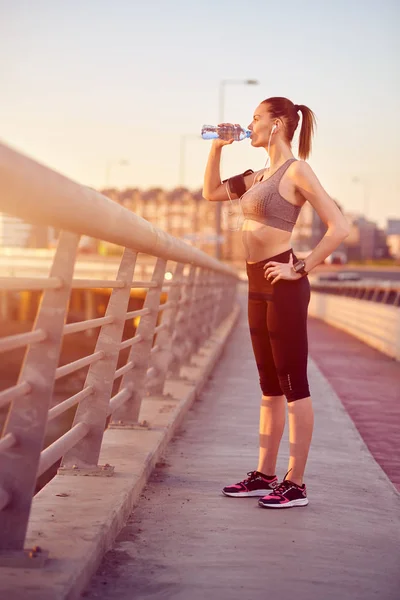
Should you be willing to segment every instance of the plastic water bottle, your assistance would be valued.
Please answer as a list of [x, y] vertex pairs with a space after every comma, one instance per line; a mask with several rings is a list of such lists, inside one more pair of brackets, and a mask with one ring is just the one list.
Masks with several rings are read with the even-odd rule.
[[207, 140], [219, 138], [223, 140], [228, 140], [233, 138], [236, 141], [241, 141], [247, 138], [249, 138], [252, 132], [248, 129], [239, 126], [233, 125], [216, 126], [210, 125], [203, 125], [201, 132], [202, 138]]

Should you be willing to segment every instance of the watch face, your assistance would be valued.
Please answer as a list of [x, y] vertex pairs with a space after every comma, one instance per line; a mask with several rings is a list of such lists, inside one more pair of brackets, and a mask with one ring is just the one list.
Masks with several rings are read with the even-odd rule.
[[294, 270], [297, 272], [298, 272], [304, 269], [305, 265], [305, 262], [303, 260], [299, 260], [294, 266]]

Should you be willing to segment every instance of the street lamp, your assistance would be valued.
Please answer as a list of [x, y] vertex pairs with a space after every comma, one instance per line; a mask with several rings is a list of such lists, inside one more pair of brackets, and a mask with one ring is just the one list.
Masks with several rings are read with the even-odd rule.
[[259, 84], [258, 80], [252, 79], [241, 80], [231, 79], [221, 80], [219, 86], [219, 123], [224, 123], [225, 101], [225, 86], [228, 84], [251, 85], [257, 85]]
[[[252, 85], [258, 85], [259, 81], [255, 79], [247, 79], [243, 80], [231, 79], [220, 80], [219, 91], [219, 123], [224, 123], [225, 101], [225, 88], [227, 84]], [[219, 261], [222, 257], [222, 235], [221, 220], [222, 206], [221, 202], [217, 202], [216, 209], [216, 235], [215, 256]]]
[[105, 188], [108, 188], [110, 182], [110, 178], [111, 170], [113, 166], [129, 166], [129, 162], [125, 159], [118, 159], [120, 160], [116, 160], [108, 162], [106, 167], [105, 182]]
[[185, 169], [186, 165], [185, 161], [186, 151], [186, 144], [187, 140], [192, 139], [201, 139], [201, 136], [198, 134], [182, 134], [180, 138], [180, 146], [179, 169], [179, 183], [180, 187], [184, 187], [185, 177]]

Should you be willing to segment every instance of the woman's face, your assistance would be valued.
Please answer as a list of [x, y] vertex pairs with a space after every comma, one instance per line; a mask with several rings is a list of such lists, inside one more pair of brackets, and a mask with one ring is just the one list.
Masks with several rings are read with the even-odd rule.
[[267, 147], [274, 120], [271, 116], [268, 110], [268, 105], [262, 103], [255, 109], [253, 119], [251, 123], [248, 127], [252, 132], [251, 139], [251, 145], [254, 147]]

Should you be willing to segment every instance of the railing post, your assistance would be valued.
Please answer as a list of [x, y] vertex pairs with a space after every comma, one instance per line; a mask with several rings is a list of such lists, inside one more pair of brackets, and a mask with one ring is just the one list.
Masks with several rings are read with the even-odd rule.
[[189, 364], [197, 344], [197, 337], [198, 333], [197, 328], [201, 326], [200, 321], [202, 317], [198, 312], [199, 299], [202, 292], [202, 281], [203, 271], [201, 267], [196, 267], [195, 276], [192, 285], [192, 291], [188, 308], [186, 314], [185, 312], [186, 317], [184, 335], [184, 345], [185, 351], [183, 364]]
[[87, 474], [88, 471], [95, 473], [101, 472], [105, 475], [112, 475], [113, 468], [99, 467], [97, 464], [107, 418], [109, 405], [125, 322], [125, 317], [130, 296], [131, 287], [137, 254], [131, 250], [125, 248], [118, 271], [117, 280], [125, 282], [125, 287], [113, 289], [108, 304], [105, 316], [113, 316], [113, 322], [102, 326], [96, 344], [95, 352], [104, 352], [104, 358], [97, 362], [90, 365], [84, 387], [90, 386], [94, 387], [94, 392], [80, 402], [75, 416], [73, 426], [83, 423], [90, 427], [89, 433], [64, 456], [59, 473]]
[[176, 321], [175, 331], [172, 342], [172, 359], [170, 363], [170, 372], [179, 377], [180, 369], [185, 359], [188, 348], [188, 329], [190, 326], [190, 318], [191, 310], [194, 294], [196, 269], [196, 265], [191, 265], [189, 272], [184, 282], [182, 290], [181, 299], [179, 302], [179, 309]]
[[187, 360], [190, 362], [191, 357], [198, 349], [201, 343], [202, 335], [202, 330], [204, 326], [204, 320], [207, 319], [207, 314], [204, 308], [203, 302], [206, 295], [206, 281], [207, 273], [205, 269], [198, 269], [192, 304], [191, 306], [190, 315], [188, 322], [188, 349]]
[[61, 279], [60, 288], [44, 290], [41, 302], [33, 329], [43, 329], [46, 333], [46, 339], [27, 348], [18, 383], [27, 382], [31, 387], [31, 391], [12, 402], [2, 436], [12, 433], [17, 443], [12, 447], [0, 453], [0, 486], [11, 499], [0, 513], [0, 551], [19, 551], [23, 549], [40, 456], [43, 447], [48, 413], [54, 388], [55, 374], [59, 359], [64, 322], [69, 300], [76, 253], [79, 239], [78, 235], [65, 232], [61, 232], [50, 275]]
[[205, 281], [205, 292], [203, 302], [204, 307], [203, 312], [204, 313], [202, 327], [202, 333], [200, 341], [200, 345], [206, 342], [206, 341], [210, 336], [213, 330], [213, 320], [215, 299], [214, 284], [214, 275], [212, 271], [207, 271]]
[[230, 306], [231, 302], [230, 293], [230, 288], [227, 281], [226, 277], [220, 274], [218, 275], [219, 301], [219, 308], [218, 312], [216, 316], [216, 327], [218, 327], [221, 323], [228, 315], [230, 312]]
[[173, 341], [173, 335], [179, 307], [180, 289], [183, 273], [184, 263], [177, 263], [175, 269], [172, 281], [173, 285], [168, 293], [167, 302], [171, 302], [172, 306], [164, 310], [161, 323], [167, 327], [157, 334], [156, 344], [159, 348], [158, 352], [154, 355], [151, 364], [154, 368], [156, 372], [156, 380], [148, 382], [147, 390], [152, 394], [162, 394], [169, 367], [173, 357], [171, 352]]
[[131, 395], [129, 399], [113, 413], [111, 423], [112, 427], [127, 426], [134, 426], [138, 424], [140, 409], [145, 387], [147, 370], [149, 366], [151, 349], [153, 344], [154, 332], [157, 321], [166, 266], [166, 260], [158, 258], [153, 273], [152, 279], [157, 285], [148, 289], [143, 307], [149, 310], [149, 314], [141, 317], [137, 330], [136, 335], [140, 335], [142, 341], [137, 345], [133, 345], [129, 355], [128, 362], [132, 361], [134, 365], [132, 370], [124, 374], [121, 381], [120, 390], [127, 389], [131, 389]]

